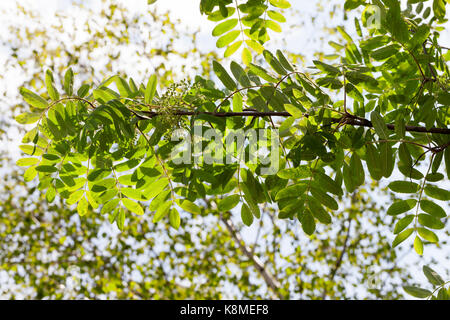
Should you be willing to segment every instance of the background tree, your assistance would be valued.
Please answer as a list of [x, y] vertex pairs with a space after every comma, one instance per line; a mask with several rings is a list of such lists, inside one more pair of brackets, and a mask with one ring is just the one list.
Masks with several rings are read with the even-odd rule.
[[[202, 1], [202, 10], [214, 20], [222, 20], [213, 34], [220, 35], [218, 46], [227, 47], [225, 56], [244, 44], [241, 55], [248, 66], [245, 70], [235, 63], [230, 66], [235, 82], [218, 61], [213, 62], [213, 70], [226, 88], [219, 91], [212, 82], [198, 76], [194, 85], [183, 82], [173, 85], [154, 77], [144, 86], [117, 76], [103, 82], [89, 96], [87, 84], [73, 96], [73, 71], [66, 72], [63, 82], [64, 96], [56, 91], [52, 73], [48, 72], [41, 84], [47, 87], [47, 97], [56, 101], [49, 103], [25, 89], [20, 90], [26, 101], [36, 108], [37, 113], [26, 113], [15, 118], [22, 123], [38, 121], [38, 126], [27, 133], [23, 142], [34, 142], [21, 150], [32, 155], [42, 154], [40, 160], [21, 159], [18, 164], [33, 166], [25, 172], [25, 180], [31, 180], [39, 171], [40, 181], [37, 190], [46, 190], [46, 199], [57, 202], [58, 213], [50, 219], [60, 225], [64, 197], [67, 204], [76, 203], [81, 219], [74, 222], [82, 231], [80, 238], [74, 236], [74, 226], [66, 231], [71, 236], [51, 237], [54, 247], [73, 242], [66, 257], [79, 257], [86, 279], [79, 294], [89, 297], [109, 296], [128, 297], [218, 297], [235, 293], [228, 288], [235, 286], [237, 297], [321, 298], [326, 297], [339, 298], [371, 295], [396, 298], [402, 295], [394, 285], [400, 281], [395, 251], [390, 248], [385, 227], [400, 214], [412, 208], [412, 199], [394, 203], [388, 210], [388, 216], [379, 213], [382, 208], [370, 204], [359, 186], [365, 183], [361, 158], [365, 161], [373, 179], [391, 175], [397, 150], [389, 144], [402, 143], [401, 153], [408, 155], [412, 165], [400, 171], [413, 180], [419, 176], [415, 168], [422, 157], [423, 150], [408, 149], [410, 145], [422, 148], [442, 160], [446, 151], [445, 135], [405, 135], [405, 131], [416, 132], [423, 118], [419, 116], [407, 123], [384, 124], [380, 113], [399, 108], [399, 102], [384, 94], [390, 83], [395, 83], [398, 63], [406, 59], [401, 78], [422, 74], [415, 82], [419, 98], [424, 92], [428, 83], [437, 83], [435, 104], [444, 97], [448, 72], [437, 47], [433, 46], [440, 67], [436, 70], [429, 60], [423, 61], [397, 54], [396, 36], [388, 33], [377, 37], [374, 47], [386, 45], [379, 60], [391, 59], [379, 70], [368, 61], [370, 49], [358, 46], [342, 28], [338, 29], [349, 44], [335, 46], [338, 52], [345, 49], [346, 55], [339, 65], [332, 66], [320, 61], [313, 62], [325, 77], [295, 71], [280, 50], [275, 56], [261, 47], [268, 39], [267, 28], [277, 32], [276, 20], [281, 20], [279, 9], [289, 6], [286, 1], [270, 1], [271, 7], [265, 9], [263, 2], [234, 9], [248, 16], [230, 22], [233, 3], [221, 2], [216, 12], [214, 1]], [[176, 166], [167, 157], [173, 144], [160, 138], [178, 127], [192, 127], [190, 115], [216, 129], [249, 127], [263, 128], [275, 124], [269, 116], [290, 117], [281, 124], [283, 148], [280, 160], [287, 167], [274, 176], [261, 175], [258, 167], [250, 165]], [[23, 277], [24, 272], [13, 265], [43, 268], [38, 256], [53, 245], [33, 241], [37, 248], [25, 249], [24, 259], [16, 259], [20, 254], [16, 250], [4, 255], [11, 276], [27, 287], [46, 288], [40, 281], [49, 285], [48, 291], [37, 292], [38, 297], [60, 295], [52, 284], [62, 282], [66, 251], [49, 263], [62, 267], [49, 277]], [[97, 256], [98, 227], [105, 216], [92, 215], [91, 210], [103, 203], [103, 214], [120, 206], [108, 216], [123, 231], [117, 236], [121, 245], [108, 247], [106, 271], [98, 260], [96, 265], [90, 257]], [[399, 234], [394, 244], [416, 231], [424, 239], [435, 239], [429, 228], [443, 229], [441, 218], [443, 209], [421, 200], [420, 207], [432, 215], [416, 214], [414, 229]], [[387, 285], [362, 294], [347, 287], [373, 275], [367, 269], [378, 265], [385, 272]], [[241, 214], [244, 224], [258, 223], [256, 246], [246, 245], [240, 235], [241, 225], [228, 214], [240, 200], [245, 201]], [[138, 251], [148, 258], [152, 240], [167, 238], [168, 251], [156, 244], [153, 262], [171, 266], [168, 273], [156, 267], [142, 269], [135, 260]], [[130, 280], [130, 265], [150, 279], [152, 274], [165, 275], [160, 283]], [[448, 199], [445, 189], [425, 185], [425, 178], [419, 192], [441, 200]], [[260, 54], [279, 76], [275, 76], [250, 60], [248, 48]], [[394, 191], [419, 191], [412, 182], [397, 182], [389, 186]], [[434, 123], [446, 125], [448, 119], [437, 111], [434, 122], [424, 130], [433, 130]], [[191, 252], [191, 262], [178, 258], [175, 243], [182, 243], [181, 253]], [[123, 259], [117, 280], [109, 276], [119, 257]], [[166, 216], [173, 227], [183, 226], [175, 231], [155, 222]], [[426, 175], [429, 181], [443, 180], [435, 163], [437, 169]], [[134, 200], [141, 200], [156, 216], [140, 215], [144, 209]], [[394, 3], [386, 3], [387, 13], [397, 18], [397, 9]], [[373, 131], [354, 127], [374, 127], [379, 139], [373, 149]], [[192, 240], [192, 234], [199, 232], [198, 223], [202, 224], [205, 236]], [[160, 94], [155, 93], [156, 82], [170, 89]], [[371, 122], [363, 117], [378, 103]], [[396, 224], [396, 234], [408, 220], [408, 216]], [[416, 237], [415, 248], [420, 254], [423, 241]], [[239, 23], [247, 26], [249, 31], [232, 29]], [[228, 118], [233, 112], [246, 112], [239, 118]], [[311, 267], [316, 262], [324, 263], [329, 269]], [[83, 239], [89, 240], [87, 248], [75, 244]], [[343, 90], [343, 100], [339, 100], [333, 90]], [[199, 279], [206, 277], [205, 285], [198, 292]], [[388, 129], [395, 127], [397, 136], [390, 138]], [[24, 233], [14, 225], [6, 232]], [[149, 197], [148, 190], [159, 189], [160, 193]], [[329, 210], [334, 210], [334, 224], [330, 224]], [[148, 290], [163, 287], [170, 282], [165, 292]], [[133, 235], [133, 245], [125, 244], [128, 235]], [[120, 94], [107, 89], [113, 82]], [[242, 36], [242, 43], [234, 43], [235, 35]], [[311, 236], [306, 238], [299, 228], [299, 220], [304, 231]], [[292, 244], [286, 253], [282, 243]], [[392, 113], [387, 119], [402, 118]], [[251, 110], [243, 111], [242, 101]], [[48, 228], [32, 234], [48, 233]], [[11, 212], [24, 213], [11, 206]], [[246, 116], [261, 117], [260, 122]], [[242, 255], [230, 255], [237, 249]], [[126, 209], [139, 215], [126, 214]], [[128, 170], [129, 175], [116, 174]], [[344, 149], [349, 157], [345, 163]], [[109, 155], [112, 146], [116, 151]]]

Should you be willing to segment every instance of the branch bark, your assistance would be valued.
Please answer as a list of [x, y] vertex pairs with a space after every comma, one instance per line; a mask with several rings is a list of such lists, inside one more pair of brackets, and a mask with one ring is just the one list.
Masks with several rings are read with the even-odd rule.
[[[223, 118], [232, 117], [270, 117], [274, 116], [285, 117], [291, 117], [292, 115], [284, 110], [280, 112], [276, 111], [261, 112], [257, 111], [229, 112], [206, 112], [185, 111], [181, 110], [173, 112], [174, 115], [183, 116], [206, 115]], [[450, 128], [432, 128], [428, 129], [425, 127], [408, 125], [404, 127], [406, 131], [412, 132], [433, 133], [450, 135]], [[363, 118], [359, 118], [352, 116], [347, 116], [345, 120], [345, 124], [354, 126], [373, 127], [372, 121]], [[134, 113], [143, 120], [148, 119], [161, 115], [159, 112], [149, 111], [142, 112]], [[331, 123], [342, 123], [342, 118], [331, 118]], [[391, 124], [387, 124], [387, 128], [390, 130], [395, 130], [395, 125]], [[304, 114], [305, 117], [309, 117], [309, 114]], [[139, 114], [145, 115], [143, 117]]]

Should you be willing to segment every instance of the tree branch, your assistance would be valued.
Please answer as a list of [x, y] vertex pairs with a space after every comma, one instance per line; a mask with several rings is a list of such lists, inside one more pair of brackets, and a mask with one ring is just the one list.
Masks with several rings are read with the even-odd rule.
[[[174, 115], [183, 116], [202, 115], [206, 115], [224, 118], [231, 117], [270, 117], [274, 116], [285, 117], [291, 117], [291, 114], [285, 111], [270, 111], [264, 112], [254, 111], [232, 112], [200, 112], [179, 110], [172, 113]], [[405, 125], [405, 130], [411, 132], [434, 133], [450, 135], [450, 128], [435, 128], [435, 127], [428, 129], [425, 127]], [[353, 116], [347, 115], [345, 120], [345, 124], [350, 125], [368, 127], [372, 128], [373, 126], [372, 122], [366, 119]], [[149, 119], [163, 114], [157, 112], [149, 111], [139, 111], [139, 113], [134, 113], [142, 120]], [[342, 118], [331, 118], [331, 123], [342, 123]], [[387, 124], [387, 128], [390, 130], [395, 130], [395, 125], [391, 124]], [[303, 114], [303, 116], [308, 118], [310, 114]]]

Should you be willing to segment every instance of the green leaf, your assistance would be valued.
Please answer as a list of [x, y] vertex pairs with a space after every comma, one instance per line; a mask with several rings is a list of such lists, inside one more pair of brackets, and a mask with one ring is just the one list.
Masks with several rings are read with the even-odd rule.
[[423, 255], [423, 243], [420, 237], [416, 236], [413, 245], [415, 250], [417, 254], [422, 255]]
[[413, 214], [409, 215], [408, 215], [397, 221], [397, 222], [394, 228], [394, 234], [398, 234], [411, 224], [415, 217], [415, 215], [411, 215]]
[[373, 179], [379, 181], [382, 177], [382, 171], [380, 155], [375, 147], [371, 144], [368, 144], [364, 147], [366, 147], [366, 163], [370, 174]]
[[[34, 127], [34, 128], [30, 130], [26, 133], [22, 139], [22, 143], [30, 143], [30, 142], [38, 144], [39, 143], [44, 140], [39, 136], [39, 135], [37, 127]], [[42, 145], [43, 147], [45, 146], [43, 145]]]
[[154, 182], [147, 188], [143, 191], [143, 195], [147, 198], [145, 199], [151, 199], [155, 197], [162, 192], [169, 183], [168, 179], [166, 178], [162, 178]]
[[230, 56], [234, 54], [241, 46], [243, 42], [244, 41], [240, 40], [235, 42], [229, 46], [227, 48], [224, 53], [224, 56], [225, 58]]
[[[230, 65], [230, 69], [233, 75], [238, 82], [244, 87], [250, 87], [251, 85], [251, 83], [245, 71], [239, 64], [234, 61], [232, 61]], [[235, 97], [237, 95], [236, 93]]]
[[436, 18], [440, 20], [445, 18], [446, 10], [446, 5], [445, 0], [433, 0], [433, 11]]
[[245, 65], [250, 65], [252, 61], [252, 55], [250, 51], [247, 47], [244, 47], [242, 51], [242, 60]]
[[85, 197], [82, 197], [79, 201], [77, 207], [77, 211], [80, 217], [81, 217], [87, 214], [88, 210], [88, 202]]
[[175, 209], [177, 208], [172, 208], [169, 213], [169, 221], [170, 225], [175, 229], [178, 229], [180, 226], [181, 221], [179, 212]]
[[25, 182], [29, 182], [33, 180], [36, 176], [38, 172], [36, 171], [36, 167], [34, 166], [30, 167], [24, 172], [24, 180]]
[[21, 88], [20, 89], [20, 93], [23, 97], [26, 102], [32, 106], [39, 109], [45, 109], [49, 106], [48, 105], [47, 101], [38, 95], [23, 87]]
[[39, 172], [49, 173], [56, 172], [58, 171], [56, 167], [55, 166], [43, 165], [39, 165], [41, 166], [37, 166], [36, 169]]
[[408, 169], [411, 169], [413, 165], [410, 152], [409, 151], [406, 145], [406, 143], [401, 143], [398, 149], [398, 153], [400, 160], [404, 166]]
[[297, 198], [301, 196], [306, 190], [307, 188], [307, 184], [303, 182], [301, 182], [301, 183], [289, 186], [281, 190], [277, 193], [276, 198], [277, 201], [286, 198]]
[[105, 214], [112, 212], [115, 208], [116, 209], [119, 204], [120, 200], [119, 198], [115, 198], [111, 200], [104, 205], [103, 206], [100, 213]]
[[444, 152], [444, 157], [446, 166], [447, 178], [450, 179], [450, 147], [447, 147]]
[[277, 50], [276, 54], [278, 58], [279, 61], [284, 68], [289, 71], [294, 71], [294, 69], [287, 59], [280, 50]]
[[419, 187], [420, 186], [416, 183], [407, 181], [392, 181], [388, 186], [388, 188], [395, 192], [400, 193], [415, 193], [418, 191]]
[[253, 222], [253, 215], [250, 209], [246, 203], [243, 203], [241, 209], [241, 218], [244, 224], [248, 226], [250, 226]]
[[117, 93], [110, 89], [105, 87], [101, 87], [101, 88], [94, 89], [93, 92], [94, 99], [103, 104], [105, 104], [111, 100], [116, 99], [120, 97]]
[[249, 48], [250, 48], [256, 52], [258, 54], [262, 54], [263, 50], [264, 52], [264, 47], [256, 41], [254, 40], [245, 40], [245, 42]]
[[397, 246], [408, 238], [410, 237], [414, 230], [413, 228], [409, 228], [411, 229], [407, 229], [399, 233], [394, 240], [392, 244], [392, 248], [396, 247]]
[[330, 75], [338, 75], [341, 73], [339, 69], [333, 66], [317, 60], [313, 60], [314, 65], [320, 70]]
[[387, 213], [389, 215], [393, 216], [401, 214], [410, 210], [415, 207], [416, 203], [417, 205], [417, 200], [413, 199], [408, 199], [410, 200], [401, 200], [394, 203], [388, 208]]
[[337, 183], [337, 182], [327, 175], [321, 171], [315, 170], [314, 173], [314, 179], [321, 187], [324, 191], [332, 193], [336, 195], [341, 196], [343, 195], [343, 191], [341, 185]]
[[339, 206], [335, 199], [330, 196], [321, 190], [316, 188], [312, 188], [310, 192], [311, 192], [311, 195], [323, 205], [327, 207], [332, 210], [338, 210]]
[[[445, 178], [443, 174], [439, 173], [431, 173], [426, 176], [426, 180], [430, 182], [437, 182], [443, 180]], [[422, 176], [423, 178], [423, 175]]]
[[240, 196], [237, 194], [233, 194], [235, 195], [231, 195], [223, 199], [218, 203], [218, 207], [219, 211], [224, 212], [228, 211], [232, 209], [238, 204], [240, 200]]
[[439, 240], [438, 236], [432, 231], [428, 229], [420, 227], [418, 229], [417, 227], [417, 231], [422, 238], [432, 243], [437, 243]]
[[33, 112], [25, 112], [15, 117], [15, 119], [18, 123], [23, 124], [29, 124], [34, 123], [39, 120], [42, 114], [43, 113]]
[[86, 191], [86, 197], [88, 201], [88, 202], [91, 206], [94, 209], [96, 209], [100, 206], [99, 205], [96, 200], [95, 200], [93, 196], [95, 194], [89, 191]]
[[142, 192], [136, 189], [125, 187], [126, 188], [121, 188], [120, 191], [122, 194], [129, 198], [141, 201], [144, 200], [144, 195], [143, 197]]
[[395, 125], [395, 132], [398, 139], [404, 139], [406, 130], [405, 124], [405, 120], [403, 114], [398, 114], [400, 115], [396, 118]]
[[233, 112], [242, 112], [243, 110], [243, 99], [241, 94], [239, 93], [235, 93], [233, 97]]
[[304, 166], [298, 166], [300, 167], [293, 168], [289, 168], [280, 170], [277, 174], [279, 178], [286, 179], [290, 179], [294, 180], [299, 179], [303, 179], [307, 178], [311, 176], [311, 173], [308, 167]]
[[352, 177], [351, 175], [353, 181], [352, 185], [355, 187], [361, 186], [364, 183], [365, 179], [365, 175], [363, 166], [360, 157], [356, 154], [358, 153], [354, 152], [350, 160], [349, 168], [352, 175]]
[[279, 8], [283, 9], [287, 9], [291, 7], [291, 4], [286, 0], [269, 0], [270, 4], [271, 4], [276, 7]]
[[447, 215], [443, 208], [439, 205], [431, 201], [427, 200], [422, 200], [421, 199], [420, 204], [421, 209], [433, 216], [437, 218], [445, 218], [448, 216]]
[[67, 205], [72, 205], [78, 202], [84, 194], [85, 191], [83, 190], [78, 190], [74, 192], [73, 192], [66, 201]]
[[84, 84], [78, 89], [77, 94], [77, 96], [81, 98], [83, 98], [89, 93], [90, 87], [88, 84]]
[[121, 77], [117, 75], [117, 76], [114, 77], [114, 82], [116, 85], [119, 92], [122, 97], [131, 97], [133, 94], [126, 80]]
[[156, 93], [157, 79], [156, 75], [152, 75], [149, 80], [146, 87], [144, 100], [146, 104], [151, 104], [154, 97]]
[[418, 222], [423, 226], [427, 227], [431, 229], [443, 229], [445, 226], [445, 224], [443, 223], [438, 219], [428, 214], [419, 214], [418, 217]]
[[111, 174], [112, 172], [113, 171], [102, 169], [98, 169], [90, 171], [87, 177], [88, 181], [93, 182], [101, 180], [104, 178], [105, 178]]
[[149, 206], [149, 208], [151, 211], [155, 211], [167, 200], [168, 200], [171, 194], [171, 190], [167, 190], [163, 191], [154, 198], [151, 202]]
[[229, 19], [219, 24], [213, 29], [212, 34], [212, 35], [216, 37], [221, 35], [233, 29], [238, 23], [238, 19]]
[[217, 40], [216, 45], [218, 48], [222, 48], [227, 46], [237, 39], [240, 34], [240, 31], [236, 30], [232, 31], [231, 31], [222, 36]]
[[432, 294], [433, 293], [428, 290], [413, 286], [403, 286], [404, 291], [409, 294], [415, 297], [420, 298], [426, 298]]
[[330, 215], [314, 198], [308, 197], [307, 203], [311, 212], [314, 217], [324, 224], [330, 224], [332, 220]]
[[29, 166], [34, 165], [40, 162], [39, 161], [39, 160], [40, 159], [31, 157], [32, 158], [22, 158], [18, 160], [17, 160], [16, 164], [19, 166]]
[[280, 75], [286, 75], [287, 73], [286, 71], [278, 60], [270, 51], [266, 50], [264, 50], [263, 53], [263, 55], [266, 61], [272, 68], [272, 69]]
[[177, 202], [178, 205], [184, 210], [190, 213], [199, 215], [200, 213], [201, 215], [201, 209], [194, 203], [186, 199], [178, 199]]
[[343, 166], [343, 177], [344, 183], [348, 193], [352, 193], [357, 187], [354, 182], [353, 180], [352, 172], [350, 169], [349, 165], [347, 165], [344, 161]]
[[37, 156], [42, 155], [43, 151], [35, 145], [34, 146], [30, 145], [20, 145], [19, 147], [25, 154], [29, 155], [33, 155]]
[[118, 210], [116, 217], [116, 224], [119, 229], [120, 230], [122, 231], [124, 227], [125, 219], [125, 212], [123, 208], [121, 207], [119, 207]]
[[388, 143], [381, 143], [380, 148], [380, 156], [382, 172], [384, 177], [389, 178], [392, 173], [394, 168], [393, 151], [391, 145]]
[[286, 111], [290, 114], [296, 119], [302, 118], [303, 117], [303, 113], [297, 106], [290, 104], [284, 104], [284, 107]]
[[378, 61], [384, 60], [390, 57], [395, 54], [399, 51], [399, 49], [398, 45], [390, 45], [378, 49], [371, 52], [370, 55], [372, 58]]
[[64, 89], [65, 91], [68, 96], [72, 96], [73, 92], [73, 78], [74, 76], [73, 71], [70, 67], [66, 72], [64, 78], [64, 85], [63, 83]]
[[55, 101], [59, 99], [59, 94], [53, 84], [53, 76], [51, 71], [49, 70], [46, 71], [45, 79], [45, 83], [47, 90], [48, 93], [51, 99]]
[[301, 216], [300, 220], [302, 227], [303, 230], [306, 234], [311, 235], [314, 233], [316, 226], [314, 218], [310, 212], [308, 211], [310, 210], [305, 210], [303, 214]]
[[280, 13], [272, 10], [268, 10], [267, 13], [270, 19], [283, 23], [286, 22], [286, 18]]
[[349, 34], [340, 26], [337, 26], [337, 29], [338, 31], [343, 37], [347, 42], [352, 43], [353, 41], [353, 40]]
[[389, 134], [388, 129], [384, 120], [378, 112], [374, 111], [371, 114], [371, 121], [376, 132], [380, 139], [386, 140], [389, 138]]
[[144, 211], [140, 204], [130, 199], [126, 198], [122, 198], [122, 204], [130, 211], [138, 215], [143, 215], [144, 213]]
[[54, 200], [56, 196], [56, 189], [52, 186], [50, 186], [47, 191], [45, 195], [46, 196], [46, 200], [50, 203], [52, 203]]
[[213, 62], [213, 69], [215, 73], [228, 90], [233, 91], [237, 89], [236, 83], [230, 76], [220, 63], [215, 60]]
[[249, 66], [250, 71], [259, 77], [269, 82], [273, 82], [273, 83], [277, 82], [277, 79], [269, 75], [267, 71], [261, 67], [252, 63]]
[[431, 185], [427, 185], [424, 189], [425, 194], [435, 199], [443, 201], [449, 201], [450, 199], [450, 191], [442, 189], [438, 187]]
[[154, 223], [158, 222], [165, 216], [169, 213], [170, 208], [172, 204], [172, 201], [170, 200], [165, 202], [162, 205], [158, 206], [158, 207], [155, 213], [153, 220]]
[[427, 266], [423, 266], [423, 272], [424, 274], [432, 285], [436, 286], [440, 286], [444, 284], [445, 283], [441, 276], [435, 271], [429, 267]]

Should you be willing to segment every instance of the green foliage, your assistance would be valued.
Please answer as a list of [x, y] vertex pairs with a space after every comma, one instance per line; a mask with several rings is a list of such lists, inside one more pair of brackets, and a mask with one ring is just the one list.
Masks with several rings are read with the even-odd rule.
[[[55, 189], [62, 198], [73, 200], [76, 194], [78, 213], [84, 214], [88, 205], [101, 206], [118, 196], [121, 200], [110, 214], [111, 220], [123, 226], [123, 207], [137, 214], [144, 214], [140, 202], [150, 201], [155, 223], [169, 216], [169, 223], [178, 227], [179, 216], [172, 208], [181, 202], [192, 213], [194, 201], [213, 195], [226, 195], [217, 204], [219, 212], [229, 211], [244, 199], [242, 217], [247, 226], [252, 223], [249, 212], [259, 218], [259, 203], [277, 203], [282, 218], [297, 217], [306, 233], [312, 235], [318, 223], [332, 223], [330, 212], [339, 208], [336, 198], [356, 191], [366, 180], [364, 162], [374, 180], [390, 177], [396, 165], [406, 178], [423, 180], [418, 182], [397, 180], [389, 183], [388, 188], [395, 193], [407, 194], [412, 198], [393, 203], [387, 211], [387, 215], [398, 216], [417, 207], [414, 219], [401, 220], [393, 246], [398, 245], [414, 233], [432, 242], [438, 237], [428, 229], [443, 229], [446, 215], [438, 203], [431, 204], [424, 196], [443, 201], [450, 201], [450, 192], [430, 183], [441, 180], [443, 176], [439, 171], [449, 143], [447, 134], [425, 135], [411, 132], [410, 127], [424, 125], [425, 130], [436, 127], [445, 129], [449, 121], [444, 111], [449, 105], [438, 98], [446, 92], [449, 79], [448, 68], [437, 42], [438, 30], [431, 37], [428, 25], [402, 19], [405, 14], [410, 19], [411, 13], [400, 12], [397, 2], [386, 2], [384, 26], [373, 35], [357, 44], [341, 27], [338, 32], [349, 42], [339, 64], [333, 65], [319, 61], [313, 61], [318, 72], [315, 77], [294, 70], [280, 51], [275, 55], [266, 50], [260, 52], [271, 69], [252, 63], [245, 69], [235, 62], [230, 65], [231, 74], [216, 60], [212, 64], [214, 72], [225, 87], [224, 91], [198, 76], [194, 86], [173, 86], [160, 96], [156, 92], [157, 76], [151, 76], [146, 86], [132, 89], [124, 78], [115, 75], [93, 89], [91, 96], [72, 96], [73, 74], [69, 69], [66, 74], [64, 87], [67, 95], [61, 98], [53, 83], [53, 74], [48, 70], [45, 81], [50, 102], [25, 88], [20, 89], [24, 99], [32, 106], [32, 113], [26, 113], [15, 118], [22, 124], [38, 121], [31, 145], [25, 145], [36, 160], [20, 160], [21, 164], [34, 165], [26, 179], [32, 179], [35, 170], [41, 181], [39, 189]], [[256, 112], [287, 112], [295, 118], [294, 127], [282, 136], [279, 159], [289, 150], [278, 174], [279, 183], [268, 183], [270, 176], [258, 174], [262, 164], [252, 165], [240, 175], [238, 170], [218, 164], [198, 166], [194, 171], [189, 165], [176, 165], [168, 158], [175, 145], [164, 138], [176, 127], [194, 129], [194, 121], [223, 130], [233, 122], [213, 118], [216, 110], [242, 112], [243, 101]], [[269, 8], [264, 2], [250, 1], [235, 8], [233, 1], [202, 1], [201, 10], [219, 24], [213, 30], [213, 36], [220, 36], [217, 47], [230, 44], [239, 32], [231, 30], [244, 21], [252, 31], [247, 34], [253, 41], [265, 42], [266, 21], [261, 18]], [[271, 123], [270, 117], [248, 123], [244, 118], [232, 124], [233, 128], [268, 128]], [[414, 167], [427, 153], [431, 154], [432, 171], [424, 175]], [[340, 91], [347, 80], [344, 100], [333, 102], [331, 92]], [[290, 7], [288, 1], [270, 1], [270, 5], [282, 9]], [[424, 35], [420, 38], [430, 59], [423, 59], [422, 46], [417, 46], [417, 32]], [[423, 252], [422, 239], [415, 237], [416, 251]], [[241, 21], [232, 17], [234, 11], [247, 14]], [[406, 21], [410, 21], [415, 34], [404, 30]], [[353, 111], [347, 104], [350, 97], [354, 98]], [[82, 192], [92, 201], [77, 196]], [[417, 212], [421, 205], [428, 214]], [[109, 87], [114, 82], [118, 92]], [[414, 94], [413, 102], [405, 98]], [[197, 115], [190, 119], [182, 115]], [[413, 221], [413, 227], [403, 230]], [[370, 121], [364, 118], [370, 112]], [[435, 148], [424, 144], [433, 143]], [[271, 17], [280, 17], [272, 12]]]
[[[392, 249], [409, 239], [420, 256], [430, 244], [439, 244], [438, 231], [444, 229], [447, 218], [445, 207], [450, 199], [450, 192], [441, 185], [450, 170], [450, 119], [448, 115], [450, 76], [448, 65], [449, 56], [438, 43], [441, 30], [435, 23], [445, 20], [445, 2], [434, 0], [424, 12], [419, 6], [432, 1], [413, 2], [402, 12], [398, 1], [376, 1], [382, 14], [380, 28], [371, 28], [363, 12], [362, 25], [356, 23], [358, 39], [354, 39], [341, 27], [336, 28], [345, 43], [334, 46], [336, 59], [326, 62], [315, 60], [312, 73], [299, 71], [279, 50], [273, 53], [263, 47], [269, 39], [268, 31], [281, 32], [279, 24], [285, 21], [282, 10], [291, 7], [288, 1], [280, 0], [235, 2], [231, 0], [201, 0], [200, 11], [217, 24], [212, 32], [218, 48], [225, 48], [224, 58], [230, 56], [242, 47], [242, 64], [233, 60], [229, 66], [217, 60], [212, 61], [212, 70], [220, 82], [215, 82], [198, 75], [194, 81], [168, 84], [153, 74], [148, 81], [136, 85], [134, 80], [116, 74], [97, 85], [86, 83], [74, 89], [75, 78], [71, 68], [64, 73], [63, 92], [58, 91], [51, 70], [45, 73], [45, 96], [24, 88], [19, 91], [30, 110], [15, 117], [19, 124], [36, 124], [23, 138], [21, 149], [27, 156], [18, 161], [17, 165], [30, 167], [24, 173], [25, 182], [38, 178], [37, 189], [46, 193], [49, 203], [61, 199], [84, 219], [97, 209], [121, 230], [126, 230], [134, 215], [151, 217], [151, 222], [180, 230], [192, 219], [208, 211], [223, 218], [235, 212], [239, 204], [243, 225], [250, 226], [262, 221], [262, 212], [276, 207], [278, 219], [298, 224], [311, 241], [330, 225], [340, 222], [339, 206], [360, 193], [367, 180], [380, 181], [387, 185], [394, 198], [385, 213], [394, 220]], [[212, 128], [222, 133], [237, 129], [249, 130], [271, 129], [280, 128], [280, 136], [270, 142], [268, 147], [277, 152], [270, 161], [280, 165], [275, 172], [263, 173], [267, 162], [260, 158], [254, 163], [250, 161], [250, 138], [241, 146], [233, 142], [233, 151], [225, 150], [238, 163], [208, 162], [190, 153], [188, 164], [174, 161], [173, 153], [177, 145], [171, 138], [176, 129], [187, 129], [197, 150], [204, 151], [213, 145], [213, 140], [195, 136], [197, 131]], [[419, 298], [432, 297], [434, 292], [407, 285], [404, 291]], [[433, 285], [439, 283], [440, 298], [448, 296], [438, 276], [430, 269], [423, 270]], [[365, 5], [365, 1], [345, 1], [345, 9], [352, 10]], [[185, 219], [181, 211], [193, 215]], [[259, 58], [253, 60], [250, 48]], [[356, 215], [349, 214], [349, 225]], [[281, 124], [278, 117], [287, 118]]]
[[423, 299], [432, 300], [450, 300], [450, 288], [448, 285], [450, 281], [445, 282], [440, 275], [428, 266], [423, 266], [423, 272], [425, 276], [433, 287], [432, 291], [415, 286], [404, 286], [403, 288], [405, 292], [414, 297]]
[[217, 48], [225, 48], [224, 57], [228, 57], [232, 55], [240, 48], [244, 45], [242, 52], [242, 59], [247, 66], [252, 62], [252, 57], [250, 49], [257, 54], [261, 54], [264, 49], [263, 45], [270, 40], [269, 31], [278, 32], [282, 31], [280, 23], [287, 21], [283, 14], [283, 9], [287, 9], [291, 6], [288, 0], [249, 0], [241, 2], [233, 0], [202, 0], [200, 6], [200, 11], [208, 16], [208, 19], [218, 23], [212, 31], [213, 37], [219, 37], [216, 43]]

